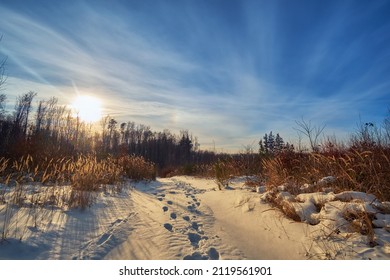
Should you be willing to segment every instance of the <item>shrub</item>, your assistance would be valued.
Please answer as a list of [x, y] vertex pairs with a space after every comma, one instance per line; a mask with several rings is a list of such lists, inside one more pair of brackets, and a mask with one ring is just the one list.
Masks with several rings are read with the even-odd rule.
[[224, 160], [218, 160], [214, 165], [215, 175], [216, 181], [220, 190], [225, 187], [226, 187], [231, 176], [235, 175], [234, 172], [234, 167], [233, 169], [232, 161]]
[[71, 185], [74, 190], [87, 191], [98, 191], [103, 185], [114, 184], [119, 182], [123, 179], [121, 178], [123, 168], [119, 165], [110, 157], [99, 162], [95, 156], [90, 155], [88, 156], [79, 156], [77, 160], [74, 163], [72, 168], [73, 172], [71, 179]]
[[134, 156], [124, 156], [118, 159], [119, 166], [123, 169], [125, 175], [129, 178], [135, 180], [155, 180], [156, 178], [156, 172], [155, 165], [152, 163], [146, 160], [141, 156], [137, 156], [133, 155]]

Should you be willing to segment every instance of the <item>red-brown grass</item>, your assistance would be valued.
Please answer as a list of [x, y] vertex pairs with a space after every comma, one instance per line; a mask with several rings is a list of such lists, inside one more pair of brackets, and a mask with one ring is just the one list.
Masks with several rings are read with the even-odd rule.
[[278, 154], [262, 161], [263, 168], [267, 183], [270, 187], [280, 185], [286, 183], [291, 183], [299, 186], [307, 183], [314, 184], [323, 177], [330, 176], [334, 176], [337, 180], [332, 184], [336, 191], [353, 190], [375, 194], [380, 200], [390, 200], [390, 149], [377, 147], [369, 150], [350, 149], [333, 153], [325, 153], [321, 152], [311, 153], [299, 153], [291, 152]]

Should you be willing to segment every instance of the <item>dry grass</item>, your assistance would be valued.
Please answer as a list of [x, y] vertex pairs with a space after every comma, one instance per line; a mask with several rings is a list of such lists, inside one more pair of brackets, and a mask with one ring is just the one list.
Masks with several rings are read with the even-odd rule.
[[115, 162], [115, 160], [110, 157], [100, 161], [98, 161], [96, 157], [92, 156], [79, 156], [76, 161], [74, 161], [70, 167], [70, 171], [72, 174], [71, 178], [71, 182], [72, 188], [76, 190], [87, 191], [96, 191], [100, 190], [102, 186], [116, 184], [122, 180], [123, 168]]
[[176, 176], [181, 176], [181, 175], [198, 177], [207, 178], [211, 178], [215, 177], [215, 171], [214, 164], [185, 164], [184, 166], [178, 167], [169, 166], [159, 169], [158, 172], [159, 177], [164, 178]]
[[217, 183], [220, 189], [221, 189], [227, 186], [230, 179], [237, 176], [245, 176], [260, 175], [260, 171], [262, 167], [260, 163], [259, 155], [251, 154], [242, 154], [234, 156], [225, 156], [218, 159], [213, 165], [214, 176]]
[[273, 206], [280, 210], [283, 214], [285, 216], [297, 222], [301, 222], [301, 219], [291, 202], [293, 202], [286, 199], [284, 199], [276, 188], [272, 188], [267, 194], [266, 197], [263, 198]]
[[[278, 199], [281, 192], [280, 186], [284, 185], [283, 190], [295, 195], [305, 192], [321, 192], [326, 189], [336, 193], [352, 190], [375, 195], [379, 201], [390, 201], [390, 148], [377, 146], [361, 148], [349, 148], [303, 153], [290, 152], [277, 154], [262, 160], [262, 165], [268, 191], [266, 200], [282, 211], [284, 215], [295, 221], [300, 221], [291, 201]], [[335, 221], [329, 221], [329, 225], [333, 224], [336, 226], [326, 230], [317, 240], [319, 247], [324, 249], [323, 253], [325, 258], [341, 258], [346, 250], [352, 250], [353, 242], [349, 239], [355, 232], [367, 237], [366, 244], [373, 247], [377, 245], [373, 222], [375, 215], [365, 209], [362, 203], [362, 207], [348, 207], [340, 209], [341, 219], [344, 223], [340, 225], [336, 225]], [[330, 176], [336, 179], [326, 183], [320, 183], [321, 179]], [[325, 203], [319, 203], [316, 207], [319, 213]], [[380, 212], [387, 213], [387, 209], [376, 209]], [[306, 183], [309, 188], [300, 188]], [[327, 223], [322, 223], [324, 229]]]
[[[94, 202], [100, 191], [109, 192], [120, 192], [123, 181], [127, 178], [138, 180], [155, 180], [155, 171], [154, 164], [148, 162], [141, 157], [129, 156], [117, 159], [110, 157], [100, 160], [94, 155], [81, 155], [76, 158], [43, 159], [37, 162], [29, 155], [16, 160], [0, 158], [0, 212], [2, 219], [0, 226], [0, 241], [7, 240], [11, 227], [15, 232], [13, 237], [22, 240], [27, 227], [27, 223], [32, 223], [37, 229], [47, 212], [56, 208], [64, 209], [73, 208], [79, 208], [83, 209], [91, 206]], [[27, 209], [27, 221], [22, 226], [18, 212], [20, 208]]]
[[218, 160], [214, 165], [216, 181], [220, 190], [224, 188], [228, 185], [228, 180], [230, 179], [232, 172], [232, 167], [229, 163], [224, 161]]
[[118, 159], [118, 165], [122, 168], [125, 175], [129, 178], [136, 180], [155, 180], [156, 176], [156, 169], [154, 164], [146, 160], [142, 156], [124, 156]]
[[[362, 150], [351, 149], [335, 153], [309, 153], [305, 154], [292, 152], [284, 153], [279, 154], [271, 158], [263, 159], [262, 163], [265, 177], [269, 187], [276, 187], [282, 184], [287, 183], [300, 186], [306, 183], [315, 185], [321, 178], [328, 176], [334, 176], [337, 180], [333, 183], [334, 191], [354, 190], [374, 194], [381, 200], [390, 200], [390, 149], [382, 148], [376, 148], [376, 149], [360, 151]], [[320, 185], [317, 189], [320, 190]]]
[[138, 156], [128, 156], [117, 159], [110, 157], [100, 160], [94, 155], [81, 155], [75, 158], [70, 158], [66, 157], [57, 159], [51, 159], [45, 158], [36, 163], [31, 156], [27, 155], [17, 160], [10, 161], [9, 159], [0, 158], [0, 182], [6, 184], [14, 184], [15, 182], [24, 183], [39, 182], [43, 184], [53, 185], [66, 184], [71, 183], [76, 189], [89, 190], [94, 190], [98, 189], [98, 185], [105, 184], [114, 184], [121, 181], [125, 177], [136, 180], [151, 179], [155, 179], [155, 171], [154, 164], [147, 161], [142, 157]]
[[[155, 179], [155, 171], [154, 164], [146, 161], [143, 157], [129, 156], [117, 159], [110, 157], [100, 160], [94, 155], [81, 155], [75, 158], [63, 157], [65, 158], [52, 159], [44, 158], [37, 163], [32, 157], [28, 155], [16, 160], [11, 160], [0, 157], [0, 183], [4, 183], [4, 187], [0, 187], [0, 203], [4, 203], [11, 202], [19, 207], [23, 205], [24, 198], [26, 196], [23, 185], [28, 185], [38, 183], [49, 186], [53, 186], [58, 189], [62, 186], [69, 184], [71, 187], [71, 193], [65, 197], [62, 192], [52, 191], [51, 196], [40, 197], [40, 199], [45, 199], [52, 203], [52, 201], [61, 201], [62, 205], [69, 205], [73, 207], [80, 207], [84, 208], [91, 205], [95, 195], [90, 192], [113, 190], [117, 192], [121, 190], [121, 183], [127, 178], [138, 180], [151, 180]], [[9, 186], [12, 190], [12, 200], [7, 199], [6, 190]], [[45, 201], [38, 203], [45, 204]]]
[[367, 236], [367, 243], [372, 247], [376, 246], [375, 237], [375, 233], [372, 221], [373, 221], [375, 215], [370, 214], [366, 211], [362, 210], [359, 211], [355, 209], [351, 209], [347, 208], [342, 212], [344, 219], [348, 221], [349, 223], [350, 229], [351, 231], [359, 233], [365, 236]]

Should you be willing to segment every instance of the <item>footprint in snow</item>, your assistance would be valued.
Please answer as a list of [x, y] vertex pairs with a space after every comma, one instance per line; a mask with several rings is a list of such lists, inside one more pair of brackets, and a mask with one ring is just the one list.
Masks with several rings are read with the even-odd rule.
[[215, 248], [211, 247], [208, 252], [209, 259], [214, 260], [219, 260], [220, 255], [219, 254], [219, 253]]
[[200, 229], [199, 228], [199, 224], [198, 226], [197, 222], [192, 222], [192, 223], [191, 227], [196, 230]]
[[187, 206], [187, 209], [192, 212], [194, 212], [195, 211], [197, 206], [194, 204]]
[[167, 223], [165, 223], [164, 226], [167, 230], [172, 231], [173, 227], [171, 224]]
[[108, 233], [104, 233], [99, 239], [97, 242], [97, 245], [101, 245], [108, 241], [111, 237], [112, 235]]
[[190, 233], [189, 232], [188, 237], [192, 245], [197, 246], [199, 242], [202, 238], [199, 234], [194, 233]]
[[191, 255], [188, 255], [183, 258], [183, 260], [206, 260], [210, 258], [206, 255], [203, 255], [199, 252], [195, 252]]
[[112, 225], [110, 226], [113, 226], [118, 223], [120, 223], [124, 220], [120, 219], [118, 219], [110, 224]]
[[174, 213], [171, 213], [170, 216], [172, 219], [176, 219], [177, 217], [178, 216]]
[[183, 219], [187, 221], [191, 220], [190, 219], [190, 217], [188, 216], [183, 216]]
[[162, 208], [164, 212], [168, 211], [168, 207], [166, 206], [162, 207]]

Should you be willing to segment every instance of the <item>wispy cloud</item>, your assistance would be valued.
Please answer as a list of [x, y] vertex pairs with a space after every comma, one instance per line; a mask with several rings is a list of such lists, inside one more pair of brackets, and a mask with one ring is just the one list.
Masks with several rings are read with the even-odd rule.
[[55, 95], [64, 103], [69, 103], [76, 94], [75, 85], [79, 92], [94, 94], [104, 100], [104, 112], [124, 121], [134, 121], [149, 125], [154, 129], [168, 128], [174, 131], [188, 129], [198, 136], [204, 148], [215, 144], [227, 150], [236, 150], [258, 139], [271, 130], [294, 137], [294, 121], [303, 117], [319, 124], [326, 123], [328, 133], [350, 131], [362, 111], [367, 118], [377, 120], [383, 115], [390, 100], [388, 94], [390, 87], [387, 77], [390, 72], [389, 59], [389, 20], [379, 17], [380, 10], [389, 8], [386, 3], [376, 4], [365, 10], [361, 7], [351, 7], [346, 1], [339, 5], [332, 1], [321, 6], [308, 2], [301, 6], [292, 6], [283, 1], [229, 1], [228, 6], [218, 1], [179, 1], [172, 3], [161, 1], [141, 1], [117, 2], [113, 5], [98, 1], [74, 2], [60, 7], [49, 3], [43, 8], [32, 6], [21, 8], [15, 4], [0, 5], [0, 33], [5, 36], [0, 44], [0, 52], [8, 56], [7, 72], [9, 76], [7, 94], [17, 96], [28, 89], [39, 92], [38, 99]]

